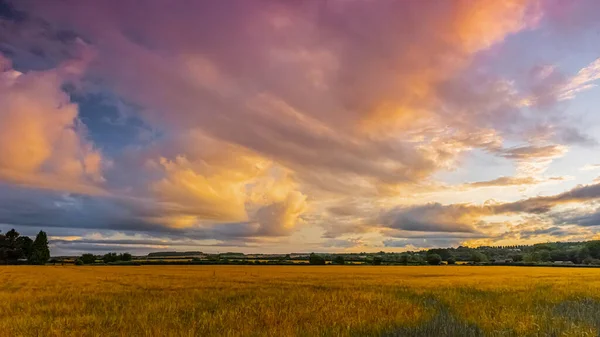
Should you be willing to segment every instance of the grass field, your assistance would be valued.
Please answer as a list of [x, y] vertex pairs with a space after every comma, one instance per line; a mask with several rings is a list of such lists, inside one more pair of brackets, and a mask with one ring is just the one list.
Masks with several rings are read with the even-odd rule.
[[32, 266], [0, 266], [0, 333], [4, 336], [369, 336], [596, 336], [600, 330], [600, 269], [444, 266], [399, 267], [349, 266], [164, 266], [121, 267]]

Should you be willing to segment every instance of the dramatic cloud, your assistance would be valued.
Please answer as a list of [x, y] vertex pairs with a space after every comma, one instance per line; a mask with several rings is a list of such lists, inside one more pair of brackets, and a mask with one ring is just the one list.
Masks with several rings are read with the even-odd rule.
[[[491, 240], [500, 234], [489, 230], [487, 218], [555, 214], [557, 206], [595, 201], [595, 185], [575, 188], [563, 195], [559, 191], [574, 187], [564, 177], [573, 175], [571, 163], [578, 167], [595, 164], [579, 158], [596, 145], [593, 115], [583, 110], [598, 105], [589, 95], [600, 77], [597, 51], [586, 51], [580, 59], [549, 50], [557, 40], [570, 40], [583, 29], [571, 27], [571, 18], [558, 13], [556, 2], [515, 0], [503, 1], [314, 1], [293, 2], [232, 0], [215, 2], [111, 1], [24, 1], [8, 1], [0, 18], [0, 197], [0, 224], [31, 227], [54, 227], [57, 233], [56, 249], [81, 252], [86, 245], [107, 249], [136, 244], [141, 251], [161, 247], [223, 246], [244, 248], [262, 244], [266, 250], [284, 247], [291, 240], [311, 249], [365, 249], [371, 247], [422, 247], [435, 243], [453, 245], [469, 240]], [[594, 25], [585, 8], [596, 8], [592, 1], [570, 6], [571, 13]], [[144, 238], [108, 237], [113, 231], [125, 236], [143, 232]], [[573, 179], [580, 184], [593, 180], [593, 176]], [[498, 187], [496, 196], [485, 195], [489, 187]], [[64, 231], [77, 232], [77, 240], [70, 240]], [[529, 238], [544, 234], [530, 229]], [[532, 40], [546, 44], [529, 48]], [[487, 198], [507, 201], [484, 203]]]
[[51, 71], [22, 73], [12, 69], [10, 61], [0, 55], [0, 120], [0, 178], [19, 184], [59, 189], [101, 193], [98, 185], [103, 181], [102, 172], [102, 156], [85, 138], [85, 129], [81, 127], [78, 117], [77, 106], [69, 101], [69, 97], [60, 88], [65, 82], [64, 77], [68, 77], [77, 65], [68, 65]]

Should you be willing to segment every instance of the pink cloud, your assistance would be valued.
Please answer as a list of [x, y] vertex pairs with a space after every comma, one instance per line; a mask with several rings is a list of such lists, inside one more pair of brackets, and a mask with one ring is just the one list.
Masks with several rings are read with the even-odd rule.
[[[514, 34], [537, 28], [548, 8], [540, 1], [377, 1], [279, 2], [265, 1], [197, 2], [76, 1], [24, 2], [15, 5], [48, 24], [49, 30], [73, 32], [78, 42], [47, 49], [70, 60], [51, 70], [18, 74], [1, 60], [7, 94], [0, 93], [0, 104], [12, 107], [3, 110], [6, 129], [0, 126], [0, 165], [3, 181], [49, 188], [64, 180], [64, 190], [92, 194], [87, 188], [100, 189], [123, 206], [119, 211], [141, 223], [170, 230], [201, 230], [214, 235], [259, 238], [290, 235], [310, 219], [323, 223], [334, 218], [336, 223], [321, 226], [328, 232], [364, 231], [395, 196], [424, 193], [436, 173], [450, 171], [460, 166], [464, 157], [475, 149], [511, 161], [521, 175], [517, 178], [503, 177], [473, 184], [477, 186], [514, 186], [538, 183], [540, 174], [578, 138], [554, 110], [551, 115], [529, 113], [528, 107], [546, 108], [587, 88], [598, 78], [594, 63], [573, 77], [562, 77], [552, 65], [535, 70], [526, 85], [479, 69], [476, 57]], [[144, 146], [128, 147], [108, 161], [86, 137], [76, 106], [60, 88], [66, 82], [74, 82], [79, 92], [102, 89], [138, 108], [135, 116], [162, 135]], [[504, 205], [493, 208], [433, 203], [419, 208], [401, 207], [390, 212], [384, 223], [396, 229], [478, 233], [477, 222], [482, 216], [520, 205]], [[346, 207], [344, 198], [372, 198], [370, 207]], [[318, 215], [319, 203], [327, 203], [330, 211]], [[555, 205], [540, 201], [543, 210]], [[15, 44], [22, 47], [21, 34]]]

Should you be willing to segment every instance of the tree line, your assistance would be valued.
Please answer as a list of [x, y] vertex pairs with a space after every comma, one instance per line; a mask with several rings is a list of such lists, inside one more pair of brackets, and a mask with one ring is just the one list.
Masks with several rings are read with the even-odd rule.
[[466, 263], [471, 264], [491, 264], [524, 265], [564, 264], [600, 266], [600, 240], [582, 242], [557, 242], [526, 245], [486, 246], [475, 247], [435, 248], [417, 251], [399, 252], [386, 252], [382, 251], [373, 253], [362, 252], [358, 253], [311, 253], [309, 257], [309, 263], [313, 265], [323, 265], [328, 263], [333, 264], [345, 264], [349, 262], [365, 264], [380, 265], [430, 265]]
[[27, 236], [22, 236], [14, 228], [4, 234], [0, 233], [0, 264], [21, 264], [25, 263], [29, 264], [42, 265], [48, 262], [50, 255], [47, 236], [44, 231], [40, 231], [34, 240]]
[[[600, 265], [600, 239], [586, 242], [565, 242], [543, 243], [531, 245], [497, 246], [466, 247], [462, 246], [454, 248], [434, 248], [426, 250], [397, 253], [388, 253], [384, 252], [374, 253], [362, 253], [342, 254], [341, 256], [348, 261], [362, 261], [376, 265], [382, 264], [393, 265], [436, 265], [444, 263], [453, 264], [460, 262], [474, 264], [521, 264], [525, 265], [548, 264]], [[333, 262], [340, 254], [321, 254]]]
[[[528, 265], [553, 263], [583, 265], [595, 265], [600, 266], [600, 240], [583, 242], [557, 242], [528, 245], [484, 246], [474, 248], [462, 246], [454, 248], [435, 248], [426, 250], [397, 253], [387, 253], [382, 251], [377, 253], [345, 253], [333, 254], [323, 253], [319, 254], [315, 253], [303, 257], [304, 261], [308, 257], [308, 263], [314, 265], [356, 263], [378, 265], [422, 265], [455, 264], [459, 262], [475, 264], [523, 264]], [[46, 264], [50, 259], [47, 234], [43, 231], [39, 231], [34, 240], [27, 236], [21, 236], [14, 228], [4, 234], [0, 232], [0, 264]], [[117, 253], [112, 252], [102, 255], [84, 254], [74, 260], [75, 264], [79, 265], [100, 263], [107, 264], [123, 264], [132, 263], [133, 258], [130, 253]], [[220, 254], [206, 254], [204, 259], [193, 258], [191, 262], [216, 264], [227, 263], [239, 263], [238, 259], [242, 259], [246, 263], [253, 262], [244, 260], [246, 254], [240, 253], [226, 253], [227, 258], [222, 259]], [[200, 254], [200, 252], [163, 252], [161, 253], [149, 253], [148, 257], [160, 256], [161, 254], [175, 257], [184, 254]], [[289, 254], [268, 263], [292, 264], [296, 258], [292, 258]], [[73, 259], [68, 262], [73, 263]]]
[[107, 264], [112, 263], [127, 262], [132, 261], [133, 256], [129, 253], [124, 253], [118, 254], [114, 252], [110, 252], [98, 257], [99, 256], [89, 253], [84, 254], [74, 261], [76, 265], [95, 264], [100, 259], [102, 263]]

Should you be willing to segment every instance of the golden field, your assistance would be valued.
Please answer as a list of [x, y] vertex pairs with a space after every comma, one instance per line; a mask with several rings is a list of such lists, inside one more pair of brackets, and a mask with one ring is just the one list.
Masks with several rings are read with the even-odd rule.
[[600, 325], [600, 269], [521, 267], [428, 266], [413, 267], [339, 266], [28, 266], [0, 266], [0, 335], [9, 336], [372, 336], [598, 336]]

